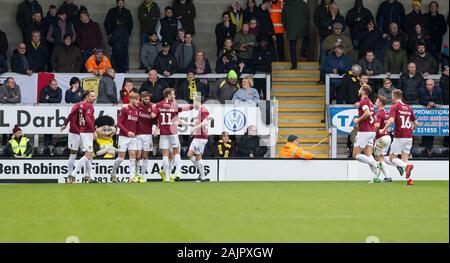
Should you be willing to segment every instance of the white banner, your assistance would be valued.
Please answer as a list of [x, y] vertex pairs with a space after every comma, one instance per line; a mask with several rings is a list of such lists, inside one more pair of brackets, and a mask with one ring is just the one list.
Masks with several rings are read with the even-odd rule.
[[[37, 179], [42, 180], [53, 180], [59, 183], [67, 183], [67, 160], [21, 160], [0, 160], [0, 183], [10, 180], [33, 180]], [[110, 176], [113, 166], [114, 160], [94, 160], [93, 165], [95, 173], [95, 179], [99, 182], [103, 183], [110, 182]], [[182, 160], [181, 167], [181, 180], [193, 180], [198, 178], [198, 172], [195, 166], [188, 160]], [[161, 180], [159, 172], [162, 168], [161, 160], [149, 160], [148, 173], [144, 178], [148, 181], [156, 181]], [[213, 181], [218, 181], [217, 164], [217, 160], [204, 160], [205, 164], [205, 171], [206, 179]], [[118, 169], [117, 175], [120, 182], [128, 182], [129, 178], [129, 161], [125, 160]], [[81, 182], [84, 175], [83, 169], [76, 177], [77, 181]]]
[[[60, 129], [71, 109], [71, 105], [62, 104], [52, 105], [48, 104], [32, 105], [14, 105], [0, 104], [0, 133], [5, 134], [10, 134], [17, 123], [25, 134], [60, 134]], [[265, 125], [260, 107], [235, 107], [232, 105], [210, 104], [206, 106], [210, 113], [210, 122], [208, 132], [211, 135], [220, 135], [224, 130], [235, 135], [242, 135], [246, 132], [249, 125], [257, 125], [258, 135], [270, 135], [271, 130], [277, 127]], [[107, 115], [117, 119], [117, 112], [123, 106], [119, 105], [99, 105], [95, 104], [95, 117]], [[191, 121], [197, 117], [198, 111], [194, 110], [180, 113], [180, 119], [187, 121]], [[193, 134], [190, 127], [181, 127], [179, 130], [180, 134], [187, 135]]]

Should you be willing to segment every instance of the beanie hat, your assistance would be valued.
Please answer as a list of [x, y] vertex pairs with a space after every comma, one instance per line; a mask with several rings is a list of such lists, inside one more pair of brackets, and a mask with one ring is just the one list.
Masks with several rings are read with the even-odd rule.
[[22, 131], [20, 127], [16, 124], [13, 129], [13, 134], [18, 133], [16, 132]]
[[289, 135], [287, 141], [289, 142], [293, 142], [299, 138], [295, 135]]
[[227, 78], [230, 79], [236, 79], [238, 78], [237, 74], [234, 70], [230, 70], [228, 73]]

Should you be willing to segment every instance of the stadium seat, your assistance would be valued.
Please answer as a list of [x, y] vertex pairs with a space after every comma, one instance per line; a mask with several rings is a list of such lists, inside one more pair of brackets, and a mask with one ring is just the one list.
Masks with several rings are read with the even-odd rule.
[[69, 151], [68, 147], [55, 147], [53, 151], [54, 156], [57, 157], [68, 157], [69, 155]]
[[433, 147], [431, 151], [431, 157], [434, 158], [448, 158], [449, 155], [448, 148], [444, 147]]
[[42, 158], [49, 157], [51, 156], [49, 147], [45, 146], [37, 146], [39, 147], [34, 147], [34, 152], [33, 156], [36, 157], [40, 157]]
[[426, 148], [424, 147], [418, 146], [420, 147], [416, 147], [412, 148], [411, 153], [413, 157], [418, 158], [423, 158], [428, 157]]

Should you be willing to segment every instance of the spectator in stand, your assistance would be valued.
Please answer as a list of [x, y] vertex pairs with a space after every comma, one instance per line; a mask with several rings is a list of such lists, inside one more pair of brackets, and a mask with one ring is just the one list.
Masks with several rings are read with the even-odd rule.
[[[307, 45], [307, 44], [304, 38], [309, 35], [309, 25], [310, 15], [309, 8], [305, 2], [301, 0], [290, 0], [285, 2], [282, 12], [282, 22], [286, 31], [287, 37], [289, 41], [290, 51], [291, 66], [291, 70], [297, 69], [297, 48], [296, 50], [297, 39], [303, 39], [302, 45]], [[303, 56], [304, 54], [300, 54]]]
[[230, 5], [228, 9], [228, 11], [230, 18], [231, 23], [235, 25], [236, 29], [236, 32], [240, 32], [242, 27], [244, 18], [243, 16], [243, 12], [241, 8], [240, 4], [238, 0], [233, 0]]
[[385, 51], [384, 60], [383, 59], [384, 64], [384, 68], [388, 76], [392, 74], [399, 74], [406, 71], [407, 65], [408, 63], [406, 51], [401, 48], [401, 41], [398, 39], [394, 39], [392, 42], [391, 47]]
[[[349, 56], [345, 54], [343, 46], [337, 45], [332, 53], [325, 57], [324, 63], [321, 69], [321, 79], [325, 79], [325, 74], [337, 74], [341, 76], [345, 74], [351, 69], [352, 65], [352, 60]], [[340, 93], [341, 79], [330, 79], [330, 101], [331, 101], [337, 98], [337, 94]]]
[[186, 31], [186, 33], [193, 35], [195, 34], [195, 25], [194, 20], [196, 16], [196, 10], [194, 5], [191, 0], [174, 0], [172, 5], [173, 9], [174, 16], [180, 21], [182, 26]]
[[26, 55], [28, 59], [29, 66], [32, 71], [36, 73], [41, 72], [45, 72], [49, 58], [48, 50], [43, 41], [41, 41], [41, 36], [39, 31], [34, 31], [36, 32], [32, 32], [31, 38], [31, 42], [28, 44], [27, 48]]
[[67, 21], [71, 22], [71, 23], [76, 25], [77, 22], [79, 17], [77, 19], [77, 15], [79, 11], [79, 10], [78, 6], [74, 4], [74, 0], [64, 0], [64, 1], [60, 7], [58, 8], [61, 10], [65, 11], [67, 15]]
[[144, 0], [140, 5], [138, 9], [138, 16], [140, 23], [140, 29], [141, 49], [145, 43], [148, 43], [150, 33], [156, 32], [156, 26], [161, 16], [161, 12], [158, 4], [153, 0]]
[[116, 7], [109, 9], [105, 18], [104, 25], [106, 33], [110, 38], [114, 33], [115, 29], [120, 26], [125, 26], [129, 37], [131, 35], [133, 27], [133, 21], [131, 12], [125, 7], [125, 0], [116, 0]]
[[270, 0], [263, 0], [260, 6], [256, 8], [255, 13], [255, 17], [257, 21], [258, 27], [258, 34], [254, 34], [256, 37], [261, 36], [265, 36], [269, 41], [270, 39], [269, 46], [271, 49], [275, 50], [275, 48], [274, 44], [276, 40], [276, 37], [275, 32], [270, 13], [270, 9], [272, 1]]
[[[419, 103], [423, 106], [429, 109], [435, 108], [442, 104], [441, 90], [439, 86], [436, 86], [434, 80], [428, 78], [425, 83], [426, 89], [420, 90], [419, 93]], [[427, 153], [430, 158], [431, 156], [431, 149], [433, 148], [434, 140], [434, 136], [422, 136], [422, 142], [421, 146], [426, 148]]]
[[[278, 62], [279, 61], [285, 61], [284, 38], [285, 29], [283, 24], [282, 21], [282, 10], [284, 5], [284, 1], [278, 0], [272, 0], [272, 3], [270, 9], [271, 19], [274, 27], [276, 39], [276, 43], [277, 51], [276, 50]], [[305, 47], [306, 42], [305, 40], [302, 44], [302, 50], [304, 45]], [[302, 52], [302, 56], [307, 53], [306, 52]]]
[[182, 28], [182, 25], [179, 19], [175, 17], [174, 16], [172, 7], [168, 6], [165, 9], [165, 17], [158, 20], [158, 22], [156, 26], [156, 31], [158, 35], [159, 40], [163, 43], [167, 42], [171, 45], [176, 41], [178, 30]]
[[145, 72], [149, 72], [153, 67], [154, 69], [155, 61], [155, 60], [158, 54], [162, 51], [162, 46], [160, 42], [159, 44], [158, 37], [156, 33], [157, 32], [153, 32], [149, 34], [149, 41], [142, 46], [140, 54], [140, 61], [143, 66], [145, 70]]
[[412, 10], [407, 16], [406, 14], [405, 20], [403, 24], [403, 31], [409, 35], [413, 35], [415, 32], [415, 28], [418, 23], [421, 27], [422, 27], [423, 31], [429, 33], [429, 29], [430, 29], [428, 18], [421, 12], [422, 2], [421, 0], [413, 0], [412, 3]]
[[30, 76], [34, 73], [30, 66], [29, 60], [26, 54], [26, 50], [27, 50], [26, 46], [24, 43], [20, 43], [17, 47], [17, 49], [13, 51], [13, 55], [11, 58], [11, 64], [12, 72], [23, 74]]
[[382, 60], [384, 57], [384, 43], [385, 41], [383, 37], [383, 32], [376, 27], [374, 22], [375, 21], [371, 20], [367, 23], [367, 26], [366, 30], [362, 33], [361, 38], [361, 40], [359, 48], [359, 53], [358, 58], [362, 58], [366, 53], [366, 52], [370, 50], [374, 51], [375, 55]]
[[116, 21], [116, 25], [113, 30], [113, 32], [109, 39], [109, 44], [112, 48], [111, 52], [112, 54], [111, 61], [114, 69], [119, 73], [127, 73], [129, 69], [129, 33], [127, 24], [125, 16], [118, 16]]
[[320, 12], [323, 16], [318, 18], [319, 30], [319, 39], [320, 43], [322, 43], [326, 37], [332, 34], [333, 34], [333, 28], [332, 26], [336, 23], [340, 23], [342, 26], [342, 32], [346, 31], [345, 30], [345, 18], [340, 14], [338, 5], [334, 2], [331, 2], [328, 6], [328, 12], [324, 13]]
[[191, 72], [195, 72], [195, 74], [208, 74], [212, 73], [211, 67], [208, 59], [206, 56], [204, 51], [199, 51], [195, 53], [194, 61], [193, 59], [189, 65], [188, 64], [187, 70]]
[[437, 1], [431, 1], [429, 5], [429, 13], [426, 14], [430, 28], [430, 35], [431, 47], [430, 51], [436, 60], [438, 60], [441, 53], [442, 47], [443, 38], [447, 30], [447, 24], [443, 15], [439, 13], [439, 5]]
[[32, 23], [32, 15], [36, 12], [40, 12], [42, 15], [42, 8], [40, 4], [39, 4], [37, 0], [24, 0], [23, 2], [18, 5], [18, 7], [16, 15], [16, 21], [22, 33], [24, 43], [26, 39], [27, 39], [25, 35], [26, 33], [26, 28], [28, 24]]
[[427, 52], [426, 46], [424, 43], [420, 43], [417, 47], [417, 49], [416, 54], [415, 54], [410, 58], [410, 62], [414, 63], [416, 65], [417, 71], [421, 73], [426, 76], [430, 74], [437, 74], [439, 70], [438, 65], [434, 58], [431, 54]]
[[177, 61], [178, 68], [178, 72], [182, 73], [186, 73], [189, 66], [194, 59], [196, 52], [196, 48], [192, 41], [192, 35], [188, 33], [189, 34], [186, 34], [184, 43], [179, 46], [178, 47], [175, 52], [175, 57]]
[[139, 90], [139, 94], [142, 94], [142, 92], [146, 91], [153, 95], [151, 97], [151, 102], [154, 103], [160, 102], [164, 99], [163, 92], [168, 87], [167, 83], [158, 78], [158, 74], [156, 70], [153, 69], [148, 72], [148, 79], [144, 82], [142, 84]]
[[350, 32], [353, 46], [356, 50], [359, 50], [359, 46], [361, 42], [362, 36], [367, 30], [367, 26], [368, 22], [374, 20], [373, 16], [369, 9], [365, 8], [362, 0], [355, 0], [355, 4], [353, 8], [349, 10], [346, 16], [346, 25], [350, 28]]
[[362, 70], [360, 65], [356, 64], [352, 66], [350, 71], [344, 75], [342, 79], [340, 91], [335, 95], [337, 95], [336, 104], [354, 104], [359, 101], [358, 95], [358, 91], [361, 86], [361, 78]]
[[80, 84], [80, 79], [76, 77], [72, 77], [69, 84], [70, 86], [68, 90], [66, 90], [65, 95], [65, 102], [69, 104], [72, 104], [80, 102], [83, 98], [84, 91]]
[[[39, 99], [39, 103], [46, 103], [57, 104], [61, 103], [62, 99], [62, 92], [61, 88], [58, 87], [58, 83], [55, 79], [51, 79], [53, 80], [50, 80], [48, 86], [44, 87], [40, 92]], [[44, 146], [48, 146], [52, 144], [52, 138], [53, 138], [52, 134], [44, 134]]]
[[125, 80], [122, 88], [120, 94], [120, 98], [122, 103], [124, 104], [128, 104], [129, 102], [129, 95], [132, 93], [136, 93], [138, 92], [133, 83], [131, 80], [127, 79], [128, 80]]
[[0, 86], [0, 103], [20, 103], [21, 101], [21, 90], [19, 86], [15, 82], [14, 78], [12, 77], [7, 77], [4, 83], [4, 85]]
[[97, 103], [102, 104], [115, 104], [119, 103], [117, 93], [118, 90], [116, 84], [114, 80], [115, 76], [115, 72], [114, 69], [110, 68], [108, 69], [107, 69], [100, 81], [98, 91]]
[[216, 68], [215, 66], [216, 73], [221, 74], [225, 74], [232, 70], [234, 70], [238, 75], [242, 74], [243, 71], [245, 67], [245, 64], [241, 62], [238, 65], [237, 61], [233, 60], [233, 56], [230, 52], [226, 52], [216, 60]]
[[2, 74], [8, 71], [8, 66], [7, 61], [4, 55], [0, 54], [0, 74]]
[[449, 105], [449, 66], [450, 65], [446, 64], [442, 66], [442, 75], [439, 83], [440, 89], [441, 87], [442, 95], [443, 105]]
[[257, 5], [256, 0], [247, 0], [246, 4], [246, 8], [243, 12], [243, 23], [249, 23], [251, 19], [256, 17], [256, 13]]
[[253, 77], [249, 75], [242, 80], [242, 88], [237, 90], [234, 94], [232, 100], [233, 104], [236, 106], [250, 106], [257, 107], [258, 105], [259, 99], [260, 97], [257, 89], [253, 88], [254, 86], [254, 82]]
[[218, 57], [221, 57], [223, 54], [228, 53], [230, 54], [232, 60], [237, 63], [239, 59], [238, 56], [237, 52], [236, 52], [234, 47], [233, 44], [233, 40], [231, 39], [226, 39], [224, 43], [224, 45], [222, 49], [219, 53]]
[[368, 75], [369, 76], [379, 75], [385, 73], [385, 71], [381, 62], [375, 55], [373, 51], [369, 50], [370, 51], [367, 51], [364, 57], [358, 60], [357, 64], [361, 66], [362, 72]]
[[408, 104], [418, 104], [419, 101], [418, 98], [419, 91], [425, 89], [425, 84], [424, 79], [421, 73], [417, 72], [415, 63], [408, 63], [407, 71], [401, 74], [399, 82], [399, 88], [403, 93], [404, 102]]
[[11, 157], [15, 159], [24, 158], [31, 158], [32, 156], [33, 151], [33, 147], [30, 141], [27, 137], [23, 135], [22, 131], [18, 125], [15, 125], [13, 129], [13, 133], [12, 137], [8, 142], [7, 146], [5, 148], [5, 156], [7, 156]]
[[175, 41], [171, 44], [171, 53], [174, 54], [179, 46], [183, 44], [185, 42], [186, 34], [186, 30], [182, 28], [179, 28], [177, 32], [177, 37]]
[[259, 26], [256, 18], [252, 18], [251, 20], [250, 18], [249, 25], [249, 33], [250, 33], [256, 36], [259, 36], [260, 31], [260, 27]]
[[236, 34], [236, 26], [232, 23], [230, 21], [230, 15], [227, 11], [222, 14], [222, 22], [217, 24], [215, 28], [216, 42], [217, 51], [217, 55], [219, 58], [219, 54], [222, 50], [226, 39], [233, 39]]
[[62, 73], [75, 73], [79, 72], [83, 62], [82, 56], [79, 48], [72, 44], [72, 38], [70, 34], [65, 34], [62, 46], [56, 47], [52, 55], [51, 62], [52, 68], [55, 72]]
[[74, 28], [74, 26], [72, 22], [67, 21], [67, 16], [66, 11], [62, 10], [58, 10], [57, 18], [58, 16], [57, 22], [53, 23], [50, 27], [46, 37], [47, 40], [50, 44], [54, 48], [62, 44], [64, 35], [68, 34], [72, 35], [72, 39], [75, 43], [76, 39], [76, 32]]
[[234, 70], [230, 70], [232, 71], [228, 72], [227, 77], [221, 79], [217, 81], [215, 87], [211, 91], [210, 95], [211, 99], [219, 101], [221, 104], [225, 104], [226, 101], [232, 100], [234, 94], [237, 90], [241, 88], [241, 87], [238, 80], [238, 75]]
[[43, 20], [44, 34], [43, 36], [47, 36], [49, 30], [51, 25], [56, 23], [58, 19], [57, 15], [58, 9], [55, 5], [50, 5], [46, 16]]
[[31, 40], [31, 33], [35, 31], [39, 31], [42, 37], [43, 35], [44, 37], [44, 26], [42, 22], [42, 13], [38, 11], [36, 11], [32, 16], [32, 21], [30, 24], [26, 25], [24, 37], [24, 41], [28, 44]]
[[431, 44], [429, 35], [425, 32], [423, 30], [422, 26], [418, 24], [416, 26], [416, 30], [414, 35], [410, 35], [408, 41], [408, 47], [407, 52], [409, 56], [413, 55], [417, 50], [418, 45], [424, 43], [427, 49], [431, 49]]
[[189, 70], [187, 74], [187, 78], [181, 81], [178, 86], [177, 93], [177, 99], [179, 99], [189, 103], [190, 104], [192, 104], [197, 97], [200, 96], [205, 98], [209, 96], [209, 89], [207, 85], [202, 82], [198, 79], [196, 79], [195, 72], [191, 70]]
[[337, 23], [333, 24], [333, 34], [330, 35], [326, 37], [322, 44], [322, 49], [325, 57], [327, 55], [334, 51], [335, 46], [340, 45], [344, 48], [345, 54], [349, 55], [351, 58], [353, 54], [353, 47], [350, 38], [349, 38], [342, 33], [343, 25], [340, 23]]
[[256, 45], [256, 36], [253, 35], [249, 33], [249, 25], [247, 24], [243, 24], [242, 29], [235, 37], [233, 44], [234, 47], [237, 52], [238, 59], [242, 62], [247, 63], [252, 57], [253, 50]]
[[[176, 73], [178, 68], [177, 64], [176, 59], [170, 52], [170, 44], [167, 42], [163, 44], [163, 48], [162, 50], [157, 56], [155, 60], [155, 69], [157, 70], [158, 74], [160, 74], [166, 77], [170, 77], [172, 74]], [[173, 87], [175, 82], [174, 79], [166, 79], [167, 84], [171, 87]]]
[[0, 30], [0, 55], [3, 55], [5, 60], [7, 57], [7, 52], [9, 47], [8, 40], [6, 33]]
[[85, 63], [85, 68], [88, 73], [92, 73], [98, 76], [102, 76], [106, 71], [108, 69], [112, 68], [110, 61], [104, 54], [103, 49], [99, 48], [94, 50], [94, 54], [91, 55]]
[[395, 0], [385, 0], [379, 7], [377, 13], [377, 24], [385, 33], [389, 32], [390, 23], [394, 22], [398, 25], [403, 25], [405, 18], [405, 12], [403, 4]]
[[80, 20], [80, 23], [75, 24], [75, 29], [77, 33], [77, 43], [81, 51], [84, 63], [92, 54], [96, 48], [101, 48], [103, 45], [103, 39], [101, 30], [99, 24], [91, 19], [89, 13], [86, 11], [81, 11], [79, 16]]
[[388, 45], [392, 45], [390, 44], [395, 40], [399, 40], [401, 44], [401, 48], [404, 50], [406, 50], [408, 46], [408, 36], [406, 33], [399, 31], [399, 27], [396, 22], [392, 22], [389, 27], [389, 33], [388, 31], [387, 35], [383, 35]]
[[249, 125], [246, 133], [240, 139], [238, 145], [238, 156], [248, 158], [263, 158], [268, 151], [267, 147], [262, 140], [257, 134], [257, 129], [255, 125]]
[[236, 156], [236, 146], [234, 142], [230, 139], [230, 136], [228, 132], [222, 132], [222, 133], [219, 140], [214, 146], [214, 157], [217, 158], [231, 158]]
[[272, 63], [275, 59], [275, 54], [273, 50], [268, 47], [268, 40], [265, 36], [261, 36], [259, 37], [258, 38], [258, 43], [257, 47], [253, 50], [252, 59], [249, 64], [249, 66], [251, 69], [253, 73], [271, 73], [272, 71]]
[[392, 84], [392, 80], [388, 78], [384, 78], [382, 83], [383, 83], [381, 88], [378, 91], [378, 95], [386, 98], [388, 104], [392, 104], [392, 91], [396, 89]]

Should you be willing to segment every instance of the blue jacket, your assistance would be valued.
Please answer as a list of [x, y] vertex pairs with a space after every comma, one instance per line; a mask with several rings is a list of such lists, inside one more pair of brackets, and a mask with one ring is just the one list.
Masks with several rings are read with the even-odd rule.
[[441, 89], [437, 86], [435, 86], [431, 92], [431, 93], [427, 91], [429, 90], [423, 89], [419, 90], [419, 103], [424, 106], [428, 106], [429, 102], [435, 102], [433, 103], [442, 105], [443, 104], [442, 100]]
[[338, 74], [342, 75], [343, 74], [344, 74], [350, 70], [352, 65], [352, 61], [350, 57], [346, 55], [342, 55], [341, 57], [337, 57], [335, 53], [334, 52], [332, 53], [326, 57], [324, 64], [323, 69], [325, 73], [332, 73], [333, 70], [336, 69], [338, 70]]
[[379, 7], [376, 18], [378, 27], [382, 28], [382, 29], [385, 33], [389, 32], [389, 24], [392, 22], [396, 22], [399, 26], [399, 28], [402, 28], [404, 22], [405, 16], [405, 12], [403, 4], [402, 4], [397, 1], [393, 2], [392, 4], [387, 1], [384, 1]]

